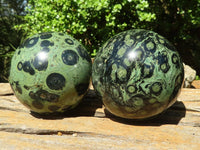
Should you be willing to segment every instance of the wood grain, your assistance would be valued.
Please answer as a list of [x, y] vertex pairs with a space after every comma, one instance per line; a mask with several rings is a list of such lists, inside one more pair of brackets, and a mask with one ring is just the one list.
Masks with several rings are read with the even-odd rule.
[[150, 120], [139, 121], [122, 119], [114, 116], [107, 112], [103, 106], [101, 100], [97, 98], [95, 92], [91, 89], [77, 108], [63, 114], [56, 114], [49, 116], [39, 116], [36, 114], [32, 113], [20, 103], [12, 93], [9, 84], [0, 84], [0, 149], [16, 150], [17, 149], [28, 149], [32, 150], [41, 149], [88, 149], [105, 150], [109, 149], [117, 150], [119, 149], [142, 150], [146, 149], [151, 150], [176, 150], [174, 149], [182, 150], [186, 149], [199, 150], [200, 146], [200, 89], [183, 89], [175, 104], [162, 114]]

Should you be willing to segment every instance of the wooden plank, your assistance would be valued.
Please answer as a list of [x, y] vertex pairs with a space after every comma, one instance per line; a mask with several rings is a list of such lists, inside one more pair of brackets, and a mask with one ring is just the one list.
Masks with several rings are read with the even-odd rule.
[[200, 89], [183, 89], [176, 103], [165, 112], [152, 120], [147, 120], [140, 122], [118, 118], [108, 113], [103, 106], [101, 101], [96, 96], [95, 92], [91, 89], [82, 102], [77, 108], [66, 113], [47, 117], [43, 117], [33, 114], [18, 101], [14, 95], [11, 95], [11, 90], [8, 84], [0, 84], [5, 88], [0, 88], [0, 149], [70, 149], [131, 149], [135, 150], [142, 149], [156, 150], [181, 149], [188, 149], [199, 150], [200, 144]]
[[195, 89], [200, 89], [200, 80], [194, 80], [192, 83], [192, 87], [197, 88]]
[[0, 96], [5, 95], [9, 95], [14, 93], [12, 91], [9, 84], [7, 83], [0, 83]]

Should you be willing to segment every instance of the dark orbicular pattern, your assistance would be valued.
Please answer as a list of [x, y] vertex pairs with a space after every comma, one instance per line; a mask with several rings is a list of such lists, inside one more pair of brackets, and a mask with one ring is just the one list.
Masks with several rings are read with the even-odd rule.
[[68, 65], [73, 65], [77, 64], [77, 63], [79, 59], [79, 55], [78, 57], [77, 53], [72, 50], [67, 50], [63, 51], [62, 55], [62, 59], [65, 64]]
[[36, 44], [37, 44], [39, 37], [32, 37], [34, 38], [30, 38], [25, 41], [24, 44], [21, 44], [27, 48], [31, 48], [32, 47]]
[[54, 46], [54, 42], [52, 40], [52, 42], [49, 40], [45, 40], [41, 41], [41, 42], [40, 46], [43, 47], [45, 47]]
[[49, 88], [53, 90], [62, 90], [65, 86], [66, 78], [65, 80], [64, 76], [58, 73], [53, 73], [49, 75], [46, 80], [46, 83]]
[[[31, 37], [24, 41], [22, 45], [17, 49], [12, 59], [11, 64], [10, 74], [9, 81], [12, 88], [17, 98], [27, 107], [33, 111], [39, 113], [43, 113], [62, 112], [75, 107], [80, 101], [87, 92], [90, 80], [91, 70], [91, 62], [90, 57], [87, 52], [85, 48], [76, 40], [70, 36], [62, 33], [50, 32], [43, 33], [37, 34]], [[81, 54], [80, 51], [80, 46], [81, 48]]]
[[106, 108], [113, 114], [124, 118], [137, 119], [142, 119], [154, 116], [162, 112], [174, 103], [182, 85], [184, 74], [182, 62], [178, 53], [172, 44], [163, 37], [154, 32], [140, 29], [136, 29], [123, 32], [120, 33], [108, 40], [99, 51], [93, 64], [92, 71], [92, 80], [94, 88], [101, 97]]
[[70, 45], [74, 45], [74, 43], [72, 39], [68, 38], [67, 39], [66, 37], [65, 42]]
[[32, 63], [36, 70], [37, 69], [39, 71], [46, 70], [48, 66], [48, 61], [47, 57], [48, 57], [49, 48], [44, 48], [36, 54], [35, 58], [34, 58]]
[[80, 45], [76, 48], [79, 54], [82, 58], [82, 59], [86, 59], [90, 64], [91, 62], [91, 58], [90, 57], [84, 49], [85, 48], [81, 45]]
[[[34, 69], [31, 65], [30, 61], [25, 61], [22, 66], [24, 72], [26, 72], [30, 74], [30, 75], [34, 75], [35, 74], [35, 70]], [[19, 64], [19, 63], [18, 62], [18, 64]], [[19, 66], [18, 65], [18, 67], [19, 67]]]
[[33, 99], [37, 101], [37, 100], [40, 101], [46, 101], [53, 102], [55, 102], [53, 103], [58, 102], [59, 98], [59, 95], [54, 94], [47, 92], [49, 91], [43, 90], [42, 89], [35, 92], [31, 91], [30, 90], [29, 96]]

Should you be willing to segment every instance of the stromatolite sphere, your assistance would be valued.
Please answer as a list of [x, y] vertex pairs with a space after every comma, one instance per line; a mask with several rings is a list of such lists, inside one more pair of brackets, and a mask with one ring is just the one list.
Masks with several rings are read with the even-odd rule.
[[68, 109], [74, 108], [80, 101], [87, 91], [89, 85], [91, 73], [92, 66], [91, 65], [91, 59], [86, 50], [77, 40], [68, 35], [62, 33], [50, 32], [45, 33], [37, 34], [25, 40], [23, 44], [17, 49], [12, 59], [11, 64], [10, 74], [9, 81], [12, 88], [16, 96], [20, 101], [22, 103], [34, 112], [41, 113], [45, 113], [62, 112]]
[[99, 51], [94, 62], [92, 69], [92, 80], [94, 88], [101, 97], [106, 108], [113, 114], [120, 117], [134, 119], [142, 119], [154, 116], [162, 112], [173, 104], [176, 100], [178, 94], [182, 86], [184, 75], [184, 71], [181, 59], [175, 48], [163, 37], [154, 32], [140, 29], [134, 29], [136, 30], [131, 30], [120, 33], [108, 40]]

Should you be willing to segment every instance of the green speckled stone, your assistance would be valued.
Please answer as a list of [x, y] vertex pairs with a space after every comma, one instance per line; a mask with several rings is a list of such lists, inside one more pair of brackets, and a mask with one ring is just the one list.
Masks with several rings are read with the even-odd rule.
[[62, 112], [75, 107], [80, 101], [87, 91], [89, 85], [91, 73], [92, 66], [91, 59], [86, 50], [79, 42], [70, 36], [65, 34], [53, 32], [48, 32], [46, 33], [37, 34], [25, 40], [23, 44], [17, 49], [12, 59], [9, 80], [11, 86], [15, 94], [19, 101], [30, 109], [34, 112], [41, 113], [47, 113]]
[[136, 29], [123, 32], [120, 33], [108, 40], [99, 51], [93, 64], [92, 71], [92, 80], [95, 91], [100, 95], [106, 108], [113, 114], [120, 117], [134, 119], [142, 119], [154, 116], [162, 112], [173, 104], [176, 100], [178, 94], [182, 86], [184, 75], [184, 71], [181, 59], [174, 46], [173, 46], [163, 37], [154, 32], [141, 29]]

